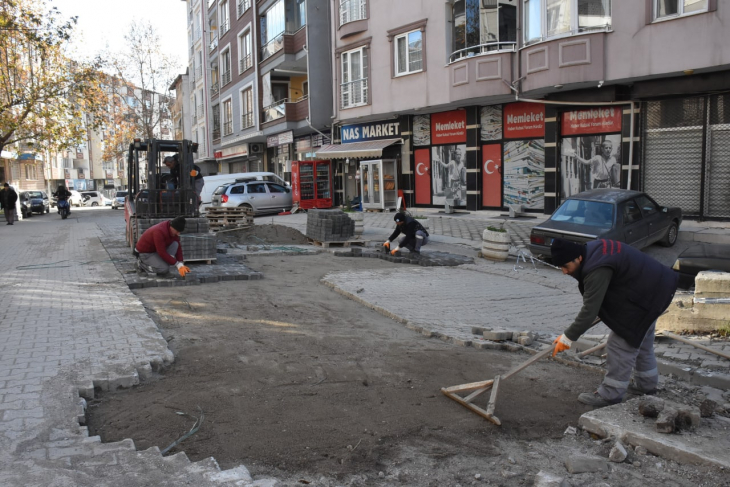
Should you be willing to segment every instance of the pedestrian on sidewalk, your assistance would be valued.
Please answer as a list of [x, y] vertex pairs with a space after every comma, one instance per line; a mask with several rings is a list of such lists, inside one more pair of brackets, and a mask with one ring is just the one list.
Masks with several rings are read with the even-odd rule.
[[0, 203], [4, 211], [6, 220], [6, 225], [13, 225], [15, 220], [16, 204], [18, 196], [14, 189], [5, 181], [0, 196]]
[[[602, 239], [583, 244], [579, 244], [562, 239], [555, 239], [551, 246], [551, 255], [553, 263], [578, 281], [578, 287], [583, 297], [583, 306], [574, 321], [556, 341], [553, 355], [570, 348], [571, 344], [588, 330], [597, 316], [611, 329], [607, 344], [607, 371], [602, 383], [595, 392], [579, 394], [578, 402], [596, 407], [602, 407], [621, 402], [626, 392], [634, 394], [655, 394], [658, 381], [658, 372], [654, 349], [654, 341], [656, 320], [670, 305], [678, 284], [678, 274], [649, 256], [622, 242]], [[632, 370], [634, 383], [631, 384]]]
[[[419, 255], [421, 247], [429, 242], [429, 234], [423, 226], [415, 219], [402, 213], [396, 213], [394, 219], [396, 226], [395, 230], [383, 245], [393, 256], [402, 247], [407, 248], [413, 255]], [[394, 249], [391, 250], [391, 242], [395, 240], [401, 233], [404, 235]]]
[[162, 222], [149, 228], [142, 234], [135, 247], [135, 254], [138, 258], [138, 267], [148, 273], [167, 274], [172, 266], [176, 267], [181, 278], [191, 271], [188, 267], [184, 265], [182, 247], [180, 243], [179, 235], [185, 229], [186, 221], [184, 217], [179, 216], [174, 219]]

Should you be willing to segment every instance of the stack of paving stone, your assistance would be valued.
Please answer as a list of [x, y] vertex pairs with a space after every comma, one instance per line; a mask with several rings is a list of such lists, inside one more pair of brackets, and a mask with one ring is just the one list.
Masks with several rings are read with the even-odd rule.
[[320, 210], [316, 209], [308, 210], [306, 234], [307, 237], [318, 242], [344, 242], [350, 239], [354, 236], [355, 226], [355, 222], [348, 217], [342, 210], [336, 209]]

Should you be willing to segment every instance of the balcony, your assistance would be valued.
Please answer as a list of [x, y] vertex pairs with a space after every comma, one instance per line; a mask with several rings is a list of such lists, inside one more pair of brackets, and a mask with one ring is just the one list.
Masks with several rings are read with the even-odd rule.
[[220, 140], [221, 136], [221, 130], [219, 126], [215, 126], [212, 131], [212, 135], [213, 141], [215, 141]]
[[356, 107], [368, 104], [368, 78], [364, 78], [362, 79], [340, 84], [341, 98], [341, 109]]
[[239, 17], [251, 7], [251, 0], [239, 0], [237, 4], [237, 16]]
[[222, 73], [222, 86], [224, 86], [231, 82], [231, 72], [232, 71], [228, 70]]
[[283, 32], [272, 39], [261, 48], [261, 63], [283, 50], [285, 54], [296, 54], [303, 50], [306, 43], [306, 26], [303, 26], [295, 32]]
[[309, 109], [308, 98], [304, 97], [294, 101], [287, 99], [281, 100], [263, 109], [262, 114], [262, 123], [274, 122], [275, 121], [297, 122], [306, 120], [309, 114]]
[[242, 73], [252, 67], [252, 56], [249, 54], [243, 58], [239, 60], [239, 72]]
[[242, 130], [245, 129], [252, 127], [254, 125], [254, 121], [253, 112], [247, 112], [249, 113], [244, 113], [241, 118], [241, 126]]
[[233, 128], [232, 121], [227, 121], [229, 122], [224, 122], [223, 127], [223, 135], [226, 136], [231, 135], [233, 132]]
[[485, 54], [492, 54], [502, 52], [512, 52], [516, 51], [517, 43], [515, 42], [492, 42], [490, 43], [482, 44], [454, 51], [450, 56], [449, 63], [465, 58]]
[[215, 96], [218, 95], [219, 91], [219, 83], [217, 82], [213, 83], [212, 83], [210, 90], [211, 92], [211, 96]]
[[228, 31], [230, 28], [230, 22], [227, 18], [221, 23], [219, 33], [219, 37], [223, 37]]
[[214, 37], [209, 46], [209, 52], [212, 52], [216, 50], [218, 46], [218, 38], [216, 37]]

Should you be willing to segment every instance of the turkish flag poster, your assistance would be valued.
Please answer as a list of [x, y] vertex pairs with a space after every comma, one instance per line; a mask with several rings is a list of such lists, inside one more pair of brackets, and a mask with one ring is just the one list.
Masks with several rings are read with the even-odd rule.
[[501, 144], [489, 144], [482, 146], [482, 174], [483, 178], [482, 193], [482, 205], [485, 207], [502, 207], [502, 151]]
[[430, 163], [430, 149], [419, 149], [415, 151], [415, 198], [416, 204], [420, 204], [427, 205], [431, 204], [431, 186]]

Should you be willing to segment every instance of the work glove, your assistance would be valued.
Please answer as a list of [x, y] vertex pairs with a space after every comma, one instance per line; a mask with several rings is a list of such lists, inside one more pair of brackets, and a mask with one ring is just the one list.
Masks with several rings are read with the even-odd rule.
[[556, 338], [553, 343], [555, 345], [552, 356], [555, 357], [557, 353], [567, 350], [571, 348], [572, 341], [563, 334]]
[[395, 246], [397, 247], [390, 251], [391, 256], [392, 255], [395, 255], [398, 250], [399, 250], [399, 246]]
[[383, 243], [383, 247], [384, 247], [389, 250], [390, 250], [390, 241], [385, 241], [387, 242]]
[[184, 278], [186, 274], [191, 272], [190, 268], [186, 266], [181, 262], [177, 262], [176, 265], [178, 271], [180, 275], [180, 276]]

